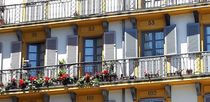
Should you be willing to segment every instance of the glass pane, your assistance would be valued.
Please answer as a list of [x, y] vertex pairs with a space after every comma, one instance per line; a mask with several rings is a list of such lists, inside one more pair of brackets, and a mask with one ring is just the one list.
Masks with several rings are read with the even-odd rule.
[[163, 48], [164, 44], [163, 41], [156, 41], [156, 46], [155, 44], [156, 48]]
[[93, 47], [94, 43], [94, 41], [92, 40], [85, 40], [85, 47]]
[[144, 48], [145, 50], [154, 48], [152, 46], [152, 42], [148, 42], [144, 44]]
[[152, 40], [152, 33], [149, 33], [145, 34], [145, 41], [148, 41]]
[[210, 44], [208, 45], [207, 46], [207, 51], [210, 51]]
[[91, 65], [86, 65], [85, 68], [85, 73], [92, 73], [93, 71], [93, 66]]
[[93, 56], [85, 56], [85, 61], [88, 62], [93, 61]]
[[29, 60], [37, 60], [37, 54], [35, 53], [29, 53]]
[[36, 67], [37, 66], [37, 62], [35, 61], [30, 61], [31, 67]]
[[102, 43], [102, 39], [98, 39], [97, 42], [97, 46], [102, 46], [103, 44]]
[[37, 45], [29, 45], [29, 52], [37, 52]]
[[165, 38], [164, 37], [163, 32], [156, 32], [155, 35], [155, 39], [158, 40]]
[[210, 36], [207, 36], [207, 43], [210, 43]]
[[94, 51], [93, 53], [93, 48], [85, 48], [85, 55], [93, 55]]
[[156, 50], [156, 55], [163, 55], [164, 52], [163, 49], [160, 49]]
[[206, 27], [206, 31], [207, 35], [210, 35], [210, 27]]
[[101, 56], [97, 56], [97, 61], [101, 61], [102, 59], [102, 57]]
[[100, 47], [98, 48], [97, 49], [97, 55], [101, 55], [102, 53], [102, 48]]
[[152, 51], [144, 51], [144, 56], [152, 56]]

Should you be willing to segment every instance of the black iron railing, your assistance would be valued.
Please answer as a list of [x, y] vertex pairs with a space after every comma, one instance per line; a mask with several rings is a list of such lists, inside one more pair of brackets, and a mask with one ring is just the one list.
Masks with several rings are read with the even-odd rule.
[[100, 16], [106, 15], [110, 13], [113, 13], [126, 12], [144, 9], [158, 8], [174, 6], [191, 4], [206, 3], [210, 1], [210, 0], [67, 0], [63, 1], [59, 0], [52, 0], [48, 1], [37, 2], [18, 4], [14, 5], [10, 5], [0, 6], [0, 23], [1, 25], [5, 24], [18, 24], [25, 23], [36, 22], [40, 21], [45, 22], [50, 20], [76, 18], [84, 17], [88, 17], [93, 15]]
[[198, 53], [193, 53], [170, 55], [158, 56], [123, 59], [105, 61], [87, 62], [68, 64], [57, 65], [49, 66], [43, 66], [31, 68], [27, 67], [18, 69], [1, 70], [0, 75], [1, 82], [0, 87], [7, 91], [14, 89], [38, 89], [44, 87], [52, 87], [64, 85], [65, 86], [71, 85], [80, 87], [91, 86], [97, 86], [101, 84], [105, 83], [109, 84], [111, 82], [132, 81], [136, 81], [146, 80], [150, 81], [154, 79], [158, 79], [179, 78], [195, 76], [198, 77], [210, 75], [210, 52], [200, 52]]

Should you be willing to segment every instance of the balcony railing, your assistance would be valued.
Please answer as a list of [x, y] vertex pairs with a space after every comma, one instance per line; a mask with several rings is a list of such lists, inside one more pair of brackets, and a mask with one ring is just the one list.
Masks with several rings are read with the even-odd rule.
[[210, 76], [210, 52], [201, 52], [199, 53], [192, 53], [171, 55], [148, 57], [144, 57], [128, 59], [111, 60], [107, 61], [97, 62], [86, 62], [70, 64], [66, 64], [50, 66], [44, 66], [31, 68], [27, 67], [18, 69], [1, 70], [0, 77], [2, 84], [0, 84], [1, 89], [6, 89], [3, 91], [8, 91], [20, 89], [25, 89], [23, 90], [32, 89], [39, 89], [45, 87], [57, 87], [59, 86], [64, 87], [61, 85], [70, 86], [76, 86], [80, 87], [93, 86], [97, 86], [103, 84], [113, 84], [116, 82], [136, 81], [140, 82], [143, 81], [147, 81], [176, 78], [204, 77]]
[[174, 6], [191, 4], [206, 3], [210, 1], [210, 0], [54, 0], [46, 1], [44, 0], [41, 2], [24, 3], [22, 4], [10, 5], [0, 6], [0, 25], [5, 24], [5, 25], [10, 24], [18, 24], [42, 21], [43, 22], [50, 21], [48, 20], [65, 19], [69, 19], [85, 17], [94, 16], [102, 16], [111, 13], [127, 12], [144, 9], [158, 8]]

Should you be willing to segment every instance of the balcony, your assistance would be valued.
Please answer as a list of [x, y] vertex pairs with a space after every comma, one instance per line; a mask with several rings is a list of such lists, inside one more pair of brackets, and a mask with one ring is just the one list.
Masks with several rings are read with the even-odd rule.
[[115, 84], [133, 82], [133, 83], [137, 82], [141, 83], [142, 82], [158, 81], [176, 79], [193, 78], [210, 77], [210, 52], [200, 52], [198, 53], [189, 53], [183, 54], [169, 55], [149, 57], [144, 57], [128, 59], [111, 60], [107, 61], [97, 62], [87, 62], [68, 64], [63, 64], [51, 66], [41, 66], [32, 68], [26, 67], [18, 69], [1, 70], [0, 77], [1, 82], [0, 86], [1, 88], [1, 92], [4, 93], [12, 91], [33, 90], [38, 90], [47, 88], [70, 87], [97, 87], [101, 85]]
[[53, 0], [47, 1], [43, 0], [42, 2], [22, 3], [24, 4], [9, 5], [1, 6], [0, 9], [0, 25], [10, 25], [25, 24], [32, 23], [45, 22], [62, 20], [73, 19], [81, 18], [94, 17], [102, 16], [112, 14], [118, 14], [134, 12], [144, 10], [148, 10], [158, 8], [164, 8], [183, 5], [189, 5], [204, 4], [209, 2], [210, 0], [147, 0], [143, 1], [139, 0], [105, 0], [107, 1], [99, 0], [64, 0], [66, 1], [60, 0]]

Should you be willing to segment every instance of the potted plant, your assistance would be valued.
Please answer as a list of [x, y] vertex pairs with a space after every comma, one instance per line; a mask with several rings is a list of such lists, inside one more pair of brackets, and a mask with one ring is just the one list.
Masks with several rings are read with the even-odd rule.
[[17, 81], [14, 77], [12, 80], [11, 78], [11, 82], [9, 82], [7, 86], [6, 85], [5, 90], [16, 89], [17, 89]]
[[29, 83], [25, 80], [24, 79], [20, 79], [19, 82], [19, 87], [24, 90], [26, 88]]
[[186, 72], [189, 76], [190, 75], [192, 74], [192, 69], [187, 69]]
[[50, 78], [46, 76], [45, 78], [44, 76], [44, 86], [48, 87], [52, 85], [53, 85], [53, 80]]
[[0, 91], [1, 95], [5, 90], [4, 89], [4, 84], [2, 83], [0, 83]]

